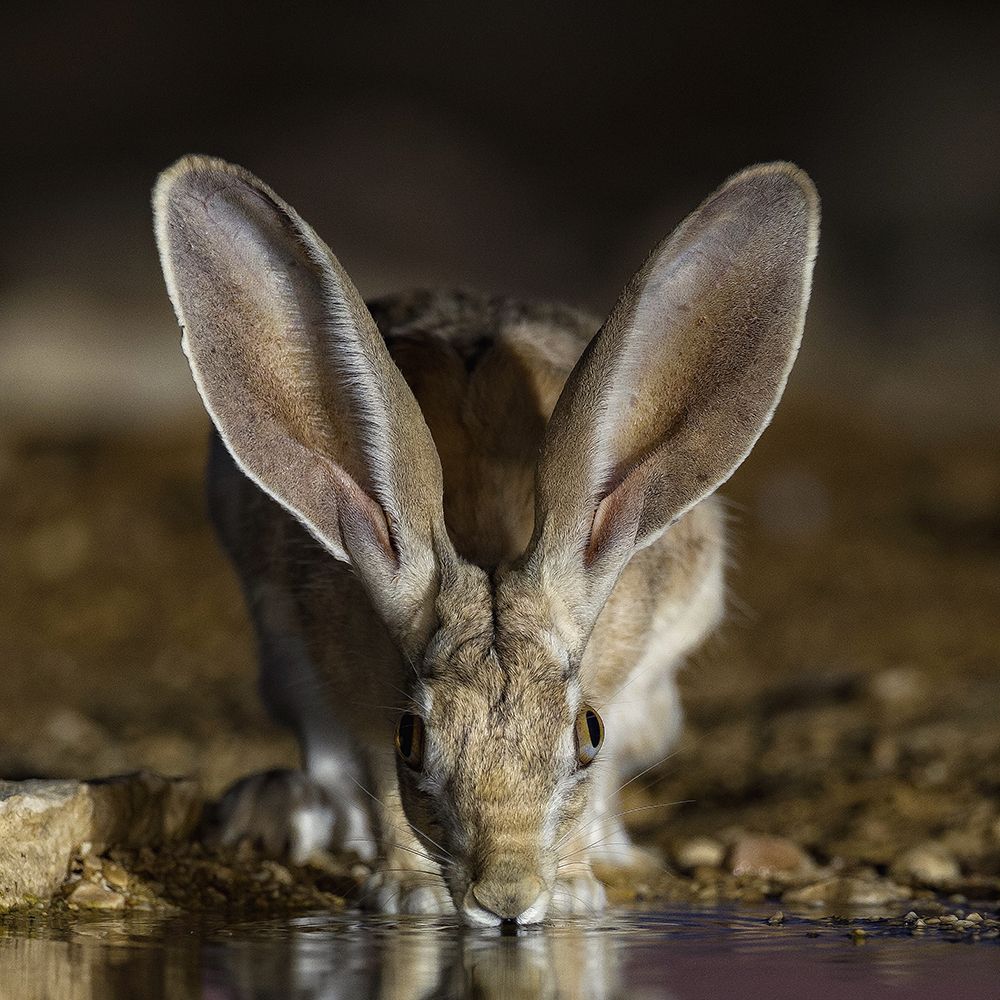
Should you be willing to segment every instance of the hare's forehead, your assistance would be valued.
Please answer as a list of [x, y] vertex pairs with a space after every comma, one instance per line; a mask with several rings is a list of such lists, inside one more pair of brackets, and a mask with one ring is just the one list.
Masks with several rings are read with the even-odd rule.
[[494, 676], [454, 683], [454, 678], [420, 684], [414, 699], [425, 717], [441, 725], [457, 726], [467, 731], [513, 725], [518, 729], [530, 722], [556, 724], [575, 717], [582, 700], [579, 683], [575, 676], [566, 677], [553, 671], [534, 675], [528, 673], [512, 676]]

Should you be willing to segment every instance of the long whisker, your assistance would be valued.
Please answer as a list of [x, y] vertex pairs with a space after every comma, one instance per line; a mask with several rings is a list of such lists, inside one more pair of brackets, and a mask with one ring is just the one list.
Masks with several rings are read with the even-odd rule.
[[[357, 787], [371, 798], [386, 813], [390, 812], [387, 805], [352, 775], [347, 775], [350, 779]], [[441, 845], [425, 834], [410, 825], [410, 829], [419, 839], [428, 841], [434, 847], [441, 851], [450, 861], [454, 861], [453, 856]], [[390, 822], [387, 824], [394, 829], [398, 829], [397, 825]]]
[[[394, 842], [385, 841], [384, 846], [405, 851], [431, 862], [439, 863], [444, 863], [445, 859], [441, 857], [432, 855], [424, 851]], [[370, 843], [377, 842], [372, 838], [355, 838], [342, 842], [346, 844], [355, 843]]]
[[[691, 803], [695, 800], [678, 800], [673, 802], [661, 803], [633, 808], [622, 811], [608, 818], [612, 820], [634, 813], [666, 808], [672, 806]], [[560, 859], [568, 859], [576, 855], [586, 852], [614, 835], [618, 831], [612, 831], [591, 844], [574, 850], [564, 855], [560, 855]]]
[[574, 899], [580, 903], [592, 916], [599, 912], [595, 906], [577, 894], [572, 892], [563, 884], [557, 883], [554, 887], [552, 893], [553, 899], [559, 893]]
[[[621, 784], [607, 797], [609, 801], [619, 794], [623, 789], [681, 752], [682, 747], [678, 747], [667, 754]], [[582, 827], [573, 829], [567, 832], [555, 846], [556, 851], [571, 837], [584, 832], [599, 822], [606, 819], [610, 820], [617, 817], [608, 817], [606, 808], [601, 810]], [[691, 746], [695, 746], [709, 734], [704, 732], [694, 740]], [[652, 788], [662, 777], [649, 783], [648, 787]]]

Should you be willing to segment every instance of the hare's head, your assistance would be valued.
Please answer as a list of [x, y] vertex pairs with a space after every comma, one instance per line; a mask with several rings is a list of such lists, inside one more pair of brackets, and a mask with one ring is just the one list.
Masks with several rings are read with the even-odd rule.
[[774, 412], [798, 348], [808, 295], [819, 220], [816, 194], [806, 175], [786, 164], [761, 165], [734, 176], [655, 250], [629, 284], [570, 375], [546, 431], [535, 479], [536, 517], [533, 540], [517, 564], [488, 572], [458, 557], [444, 524], [441, 465], [425, 420], [358, 292], [335, 257], [291, 208], [252, 175], [218, 160], [191, 157], [163, 174], [155, 192], [157, 236], [169, 292], [184, 332], [183, 343], [203, 401], [229, 451], [248, 477], [301, 521], [335, 558], [353, 566], [407, 666], [390, 683], [408, 683], [411, 706], [396, 721], [395, 743], [403, 804], [416, 833], [445, 856], [444, 873], [459, 912], [475, 923], [542, 919], [558, 874], [561, 842], [586, 815], [589, 782], [600, 763], [603, 725], [580, 682], [579, 664], [595, 621], [629, 558], [725, 481], [744, 459]]

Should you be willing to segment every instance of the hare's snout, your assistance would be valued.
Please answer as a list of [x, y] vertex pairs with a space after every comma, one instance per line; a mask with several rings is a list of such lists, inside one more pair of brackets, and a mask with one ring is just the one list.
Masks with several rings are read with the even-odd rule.
[[544, 918], [548, 905], [550, 894], [540, 877], [529, 875], [516, 880], [487, 876], [469, 886], [460, 910], [465, 920], [473, 925], [490, 926], [509, 921], [524, 924], [537, 923]]

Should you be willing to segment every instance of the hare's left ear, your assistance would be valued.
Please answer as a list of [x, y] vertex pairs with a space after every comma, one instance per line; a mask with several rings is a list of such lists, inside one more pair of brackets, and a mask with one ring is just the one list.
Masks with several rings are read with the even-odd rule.
[[729, 180], [655, 250], [629, 284], [571, 374], [551, 418], [537, 472], [535, 535], [525, 560], [573, 601], [586, 634], [631, 554], [654, 541], [673, 522], [716, 489], [736, 470], [772, 417], [797, 352], [805, 318], [818, 235], [818, 198], [809, 177], [790, 164], [778, 163], [752, 167]]
[[340, 263], [297, 213], [256, 177], [239, 167], [208, 157], [186, 157], [161, 175], [154, 193], [156, 235], [167, 287], [183, 331], [183, 345], [204, 404], [236, 463], [257, 485], [301, 521], [332, 555], [354, 567], [384, 620], [403, 647], [419, 646], [438, 579], [438, 558], [451, 558], [442, 505], [442, 474], [437, 452], [416, 400], [390, 356], [372, 316]]

